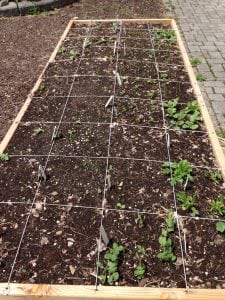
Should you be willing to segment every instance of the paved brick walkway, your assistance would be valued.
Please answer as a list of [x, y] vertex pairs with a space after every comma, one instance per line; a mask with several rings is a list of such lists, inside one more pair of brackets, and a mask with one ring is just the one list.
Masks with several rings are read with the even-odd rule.
[[181, 30], [186, 44], [186, 49], [188, 50], [190, 57], [198, 57], [202, 62], [196, 69], [196, 73], [206, 76], [207, 80], [201, 83], [202, 91], [205, 100], [216, 129], [225, 129], [225, 0], [164, 0], [166, 6], [168, 10], [167, 15], [172, 16], [176, 19]]

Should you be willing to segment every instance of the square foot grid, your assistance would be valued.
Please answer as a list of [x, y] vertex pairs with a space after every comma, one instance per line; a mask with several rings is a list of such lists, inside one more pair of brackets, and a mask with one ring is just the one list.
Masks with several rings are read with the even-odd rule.
[[[2, 208], [0, 229], [3, 235], [3, 258], [0, 262], [3, 273], [1, 281], [60, 284], [104, 284], [101, 278], [107, 263], [104, 255], [115, 242], [125, 248], [118, 267], [119, 276], [115, 284], [134, 286], [223, 288], [223, 263], [219, 248], [224, 246], [223, 236], [215, 231], [215, 221], [224, 220], [225, 206], [220, 214], [212, 208], [212, 204], [220, 198], [223, 203], [225, 194], [220, 174], [217, 170], [207, 134], [200, 121], [195, 131], [176, 127], [169, 117], [166, 108], [170, 100], [179, 99], [179, 109], [184, 109], [195, 97], [177, 45], [174, 31], [169, 26], [113, 22], [74, 25], [62, 43], [53, 62], [48, 67], [30, 105], [8, 147], [9, 161], [1, 162], [0, 193]], [[159, 238], [169, 211], [174, 212], [179, 224], [171, 234], [176, 261], [172, 263], [163, 262], [156, 257], [160, 250]], [[172, 174], [163, 174], [163, 162], [177, 163], [182, 160], [189, 160], [193, 180], [184, 179], [178, 184], [172, 184]], [[142, 262], [145, 267], [144, 277], [138, 280], [134, 273], [138, 263], [137, 246], [142, 246], [146, 252]], [[180, 192], [193, 199], [198, 215], [193, 212], [193, 205], [188, 207], [181, 201]], [[108, 248], [101, 240], [100, 225], [103, 225], [109, 240]], [[39, 176], [39, 165], [43, 166], [46, 178]], [[209, 240], [206, 232], [205, 227], [209, 228]], [[214, 259], [207, 265], [211, 254]], [[193, 231], [197, 232], [196, 239], [193, 238]]]

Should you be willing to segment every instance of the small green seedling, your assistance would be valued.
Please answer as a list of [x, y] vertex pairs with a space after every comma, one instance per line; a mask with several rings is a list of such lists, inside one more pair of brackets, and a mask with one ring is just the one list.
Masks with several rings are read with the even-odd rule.
[[83, 46], [84, 49], [90, 48], [92, 45], [93, 44], [92, 41], [88, 40], [90, 39], [85, 39]]
[[168, 163], [170, 162], [163, 163], [162, 167], [163, 169], [163, 174], [172, 176], [171, 177], [170, 180], [171, 185], [183, 184], [188, 181], [193, 182], [194, 180], [194, 178], [192, 174], [192, 168], [189, 161], [185, 160], [181, 160], [180, 162], [176, 163]]
[[221, 130], [216, 132], [218, 134], [216, 135], [222, 138], [225, 138], [225, 130]]
[[95, 45], [102, 44], [106, 43], [107, 41], [105, 37], [101, 37], [96, 43], [95, 41]]
[[100, 281], [104, 284], [105, 283], [113, 284], [115, 282], [119, 280], [120, 275], [118, 271], [118, 266], [120, 261], [120, 257], [123, 251], [124, 251], [124, 247], [121, 245], [116, 244], [118, 243], [113, 243], [112, 247], [108, 250], [104, 256], [104, 258], [106, 261], [106, 265], [105, 267], [101, 266], [99, 267], [103, 269], [102, 273], [99, 277]]
[[162, 228], [161, 234], [159, 238], [159, 242], [161, 250], [157, 255], [157, 258], [165, 262], [172, 262], [176, 261], [176, 257], [174, 253], [173, 252], [173, 244], [172, 240], [169, 236], [169, 232], [170, 233], [174, 232], [176, 223], [172, 212], [170, 212], [167, 217], [166, 220], [166, 227]]
[[222, 233], [224, 233], [225, 231], [225, 222], [219, 221], [221, 222], [217, 222], [216, 224], [216, 228], [217, 232]]
[[69, 54], [69, 58], [72, 60], [75, 60], [77, 57], [77, 52], [73, 50], [70, 50]]
[[119, 24], [115, 22], [114, 22], [112, 26], [114, 32], [116, 33], [117, 32], [119, 28]]
[[216, 184], [218, 184], [221, 180], [222, 182], [222, 176], [221, 172], [220, 172], [216, 170], [214, 171], [209, 172], [209, 176], [210, 180]]
[[0, 156], [0, 160], [3, 161], [9, 161], [10, 158], [9, 157], [8, 153], [1, 153]]
[[137, 245], [136, 248], [136, 257], [138, 261], [138, 263], [136, 267], [135, 268], [134, 272], [134, 276], [139, 280], [143, 279], [145, 274], [146, 268], [144, 263], [143, 262], [144, 257], [146, 256], [146, 252], [143, 246], [139, 245]]
[[34, 128], [33, 131], [34, 135], [39, 135], [44, 132], [44, 129], [40, 127], [36, 127], [38, 128]]
[[197, 81], [203, 82], [206, 81], [207, 77], [205, 75], [201, 74], [197, 74], [196, 77]]
[[189, 211], [195, 216], [199, 214], [198, 210], [196, 208], [196, 200], [194, 196], [188, 195], [184, 192], [180, 192], [176, 194], [176, 196], [179, 202], [181, 202], [183, 211], [184, 210]]
[[176, 43], [176, 39], [177, 40], [175, 31], [171, 29], [159, 29], [152, 31], [154, 39], [154, 40], [159, 41], [163, 39], [164, 40], [170, 44], [172, 44]]
[[190, 59], [190, 64], [191, 62], [192, 67], [196, 67], [200, 64], [202, 63], [200, 59], [195, 57], [194, 57]]
[[58, 49], [58, 53], [61, 54], [62, 54], [66, 52], [66, 48], [62, 46]]
[[210, 204], [210, 211], [214, 212], [216, 214], [223, 216], [225, 213], [225, 205], [224, 200], [225, 200], [223, 195], [221, 194], [217, 196], [216, 200], [212, 200]]
[[137, 219], [136, 217], [135, 221], [139, 228], [143, 228], [144, 226], [145, 216], [139, 213], [138, 212]]
[[70, 129], [67, 131], [68, 135], [68, 139], [70, 143], [72, 143], [74, 139], [74, 137], [75, 131], [72, 129]]
[[116, 205], [116, 208], [122, 210], [124, 210], [126, 208], [125, 204], [119, 203], [119, 201]]

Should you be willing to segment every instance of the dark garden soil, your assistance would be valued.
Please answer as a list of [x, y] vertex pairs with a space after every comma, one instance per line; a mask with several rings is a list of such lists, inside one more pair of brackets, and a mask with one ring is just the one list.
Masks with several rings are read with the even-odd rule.
[[[165, 26], [155, 26], [113, 23], [101, 24], [94, 23], [90, 26], [74, 26], [59, 49], [55, 61], [50, 64], [39, 87], [6, 150], [10, 160], [0, 161], [0, 197], [2, 203], [0, 229], [0, 282], [56, 283], [63, 284], [93, 284], [164, 287], [199, 287], [206, 288], [225, 287], [223, 252], [225, 245], [224, 233], [220, 233], [216, 228], [217, 221], [225, 220], [225, 193], [222, 178], [215, 161], [207, 132], [194, 102], [195, 96], [183, 64], [172, 30]], [[109, 251], [118, 246], [123, 247], [116, 260], [110, 261]], [[192, 206], [186, 207], [180, 200], [180, 194], [193, 200]], [[165, 255], [162, 240], [166, 240], [170, 258], [159, 255]], [[220, 210], [212, 209], [212, 204], [220, 199]], [[182, 163], [187, 163], [189, 171], [176, 167]], [[140, 265], [143, 273], [138, 276], [137, 271]], [[164, 164], [172, 162], [169, 166], [166, 172]], [[174, 228], [168, 226], [171, 217]], [[109, 265], [115, 267], [110, 275]], [[179, 174], [173, 173], [174, 167]], [[178, 99], [180, 104], [174, 104]]]
[[39, 75], [70, 19], [76, 17], [80, 19], [119, 18], [158, 18], [163, 17], [164, 8], [161, 0], [142, 0], [137, 2], [132, 0], [99, 0], [93, 4], [93, 0], [80, 0], [73, 4], [57, 10], [35, 16], [30, 16], [10, 18], [0, 18], [0, 35], [1, 69], [0, 78], [1, 86], [0, 95], [1, 103], [0, 126], [0, 139], [4, 136], [9, 126], [21, 107]]

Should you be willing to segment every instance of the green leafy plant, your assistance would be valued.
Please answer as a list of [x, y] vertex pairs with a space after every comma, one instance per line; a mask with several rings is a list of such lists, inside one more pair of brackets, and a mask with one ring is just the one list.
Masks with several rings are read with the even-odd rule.
[[39, 135], [44, 132], [44, 129], [40, 127], [36, 127], [38, 128], [34, 128], [33, 131], [34, 135]]
[[222, 137], [220, 138], [225, 138], [225, 130], [219, 130], [221, 131], [217, 131], [217, 136]]
[[225, 231], [225, 222], [219, 221], [221, 222], [217, 222], [216, 224], [216, 228], [217, 232], [222, 233], [224, 233]]
[[61, 54], [62, 54], [66, 52], [66, 48], [62, 46], [58, 49], [58, 53]]
[[40, 8], [35, 6], [31, 7], [30, 7], [27, 12], [29, 15], [37, 15], [41, 13]]
[[212, 182], [216, 183], [217, 184], [222, 180], [222, 176], [221, 172], [220, 172], [216, 170], [214, 171], [210, 171], [208, 176]]
[[190, 59], [190, 62], [193, 67], [195, 67], [202, 63], [200, 59], [196, 57], [194, 57]]
[[192, 174], [192, 168], [189, 161], [185, 160], [182, 160], [177, 163], [171, 163], [167, 162], [162, 164], [163, 172], [163, 174], [171, 176], [170, 181], [172, 185], [180, 184], [184, 184], [187, 180], [191, 182], [195, 181], [194, 180], [194, 178]]
[[170, 233], [174, 232], [176, 223], [172, 213], [170, 211], [166, 219], [166, 225], [163, 229], [162, 227], [161, 235], [159, 237], [160, 250], [162, 250], [157, 254], [157, 258], [165, 262], [174, 262], [176, 259], [176, 257], [174, 253], [173, 252], [173, 244], [172, 240], [169, 236]]
[[125, 204], [119, 203], [119, 202], [116, 204], [116, 208], [122, 210], [126, 208]]
[[156, 41], [164, 39], [165, 40], [169, 43], [173, 44], [176, 43], [176, 39], [177, 40], [175, 31], [171, 29], [162, 29], [164, 28], [160, 29], [154, 30], [152, 32], [153, 36]]
[[69, 54], [69, 58], [72, 60], [75, 60], [77, 57], [77, 52], [73, 50], [70, 50]]
[[84, 49], [89, 48], [91, 47], [93, 43], [91, 43], [93, 42], [88, 39], [85, 39], [83, 46]]
[[225, 208], [224, 197], [221, 193], [220, 195], [218, 195], [216, 199], [211, 201], [210, 206], [210, 211], [214, 212], [216, 214], [223, 216], [225, 213]]
[[68, 139], [70, 143], [72, 143], [74, 139], [74, 137], [75, 131], [72, 129], [70, 129], [67, 131], [68, 135]]
[[202, 81], [206, 81], [207, 77], [205, 75], [201, 74], [197, 74], [196, 77], [197, 81], [204, 82]]
[[10, 158], [9, 157], [8, 153], [1, 153], [0, 156], [0, 160], [3, 161], [9, 161]]
[[113, 284], [113, 282], [115, 282], [119, 280], [120, 275], [118, 271], [118, 267], [121, 255], [124, 250], [124, 247], [121, 245], [116, 244], [118, 243], [113, 243], [112, 247], [108, 250], [104, 256], [104, 258], [106, 261], [106, 265], [105, 267], [101, 266], [99, 267], [103, 269], [102, 272], [102, 273], [99, 277], [100, 281], [104, 284], [105, 283]]
[[135, 220], [135, 221], [139, 228], [143, 228], [144, 226], [145, 216], [139, 213], [138, 214]]
[[138, 261], [138, 262], [135, 268], [134, 272], [134, 276], [139, 280], [143, 279], [145, 274], [146, 268], [144, 263], [143, 262], [144, 257], [146, 256], [146, 252], [143, 246], [139, 245], [137, 245], [136, 248], [136, 257]]
[[197, 209], [196, 208], [196, 200], [194, 196], [188, 195], [184, 192], [180, 192], [176, 194], [176, 196], [179, 202], [181, 202], [183, 211], [184, 210], [189, 211], [194, 215], [198, 215], [199, 213]]
[[179, 109], [179, 98], [174, 98], [176, 99], [171, 100], [164, 104], [164, 106], [166, 109], [166, 116], [169, 117], [172, 127], [178, 129], [189, 129], [194, 130], [198, 128], [199, 127], [199, 123], [201, 120], [201, 115], [196, 101], [189, 101], [186, 106], [182, 109]]

